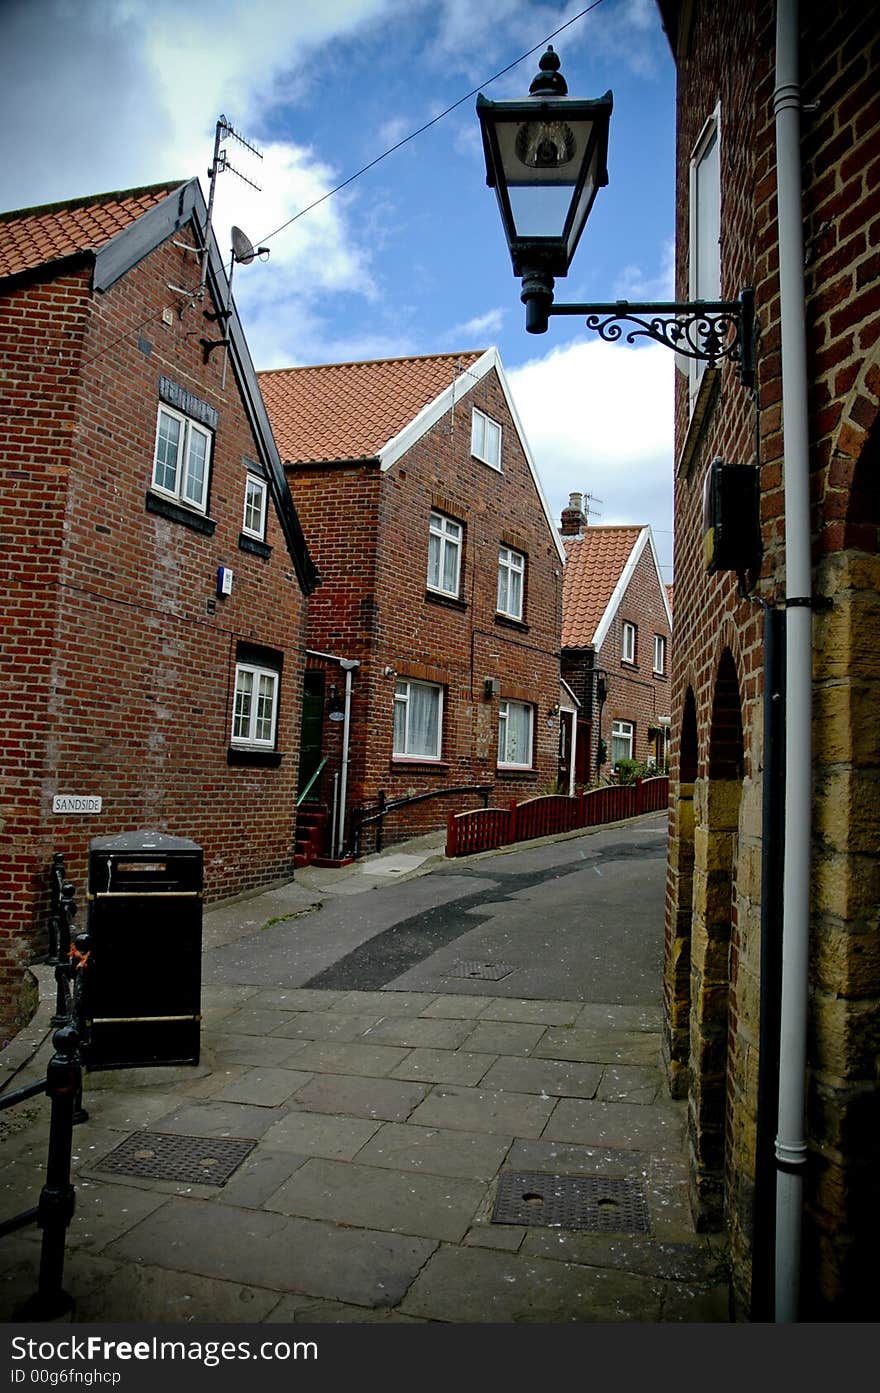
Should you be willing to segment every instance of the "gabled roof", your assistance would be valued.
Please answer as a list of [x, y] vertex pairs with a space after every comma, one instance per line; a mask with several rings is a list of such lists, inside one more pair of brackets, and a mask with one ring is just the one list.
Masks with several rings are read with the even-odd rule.
[[588, 526], [581, 535], [563, 538], [567, 561], [564, 571], [562, 641], [562, 648], [599, 648], [607, 634], [617, 608], [645, 547], [651, 548], [659, 587], [671, 628], [671, 616], [650, 527], [635, 525], [620, 526]]
[[91, 253], [96, 253], [109, 241], [167, 198], [186, 181], [176, 181], [123, 192], [108, 193], [93, 197], [0, 214], [0, 277], [17, 276]]
[[[0, 291], [10, 291], [33, 280], [51, 279], [78, 265], [91, 266], [91, 289], [96, 294], [104, 292], [179, 229], [191, 225], [197, 246], [204, 246], [208, 209], [197, 179], [181, 184], [177, 182], [0, 214]], [[269, 482], [270, 490], [292, 562], [304, 594], [310, 594], [320, 578], [309, 554], [271, 428], [241, 323], [233, 302], [227, 328], [229, 361]], [[213, 231], [208, 248], [206, 283], [216, 310], [228, 305], [228, 278]]]
[[383, 447], [481, 357], [479, 350], [461, 353], [312, 366], [265, 371], [258, 374], [282, 457], [289, 463], [320, 463], [379, 457]]
[[265, 371], [257, 374], [283, 460], [289, 464], [323, 464], [376, 459], [385, 472], [493, 369], [497, 374], [550, 532], [561, 561], [565, 561], [564, 551], [496, 348], [478, 351]]

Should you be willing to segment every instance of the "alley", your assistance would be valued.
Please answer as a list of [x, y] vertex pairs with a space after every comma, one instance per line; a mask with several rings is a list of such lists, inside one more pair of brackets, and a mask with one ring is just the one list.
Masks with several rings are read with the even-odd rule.
[[[202, 1060], [197, 1067], [110, 1071], [87, 1078], [88, 1121], [77, 1128], [74, 1165], [78, 1205], [69, 1235], [66, 1277], [79, 1321], [234, 1322], [716, 1322], [728, 1319], [723, 1247], [693, 1230], [687, 1196], [684, 1105], [668, 1099], [660, 1065], [660, 980], [665, 823], [656, 815], [632, 824], [455, 863], [399, 852], [273, 892], [205, 913]], [[25, 1203], [45, 1156], [45, 1118], [34, 1105], [30, 1124], [5, 1138], [4, 1211]], [[27, 1229], [0, 1246], [0, 1298], [5, 1319], [35, 1286], [40, 1236]]]

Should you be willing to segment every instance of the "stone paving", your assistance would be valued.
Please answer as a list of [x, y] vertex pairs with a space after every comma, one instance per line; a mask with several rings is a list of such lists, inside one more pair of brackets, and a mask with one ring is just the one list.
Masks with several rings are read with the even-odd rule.
[[[291, 959], [282, 936], [295, 934], [300, 980], [328, 964], [327, 926], [342, 924], [344, 953], [383, 928], [383, 887], [397, 875], [416, 876], [437, 846], [434, 837], [339, 872], [301, 874], [288, 886], [205, 912], [202, 1054], [198, 1065], [99, 1072], [87, 1076], [84, 1101], [90, 1117], [75, 1129], [73, 1169], [77, 1208], [68, 1235], [65, 1277], [77, 1322], [304, 1323], [726, 1322], [729, 1318], [724, 1246], [718, 1237], [695, 1234], [688, 1202], [684, 1154], [687, 1105], [669, 1099], [660, 1063], [659, 981], [646, 992], [644, 960], [622, 951], [617, 975], [634, 974], [629, 1003], [556, 999], [539, 989], [541, 961], [534, 960], [518, 998], [507, 983], [461, 982], [449, 989], [326, 990], [284, 983], [275, 966]], [[648, 1231], [635, 1230], [609, 1200], [593, 1205], [591, 1227], [563, 1227], [542, 1211], [540, 1196], [523, 1190], [520, 1223], [493, 1214], [501, 1176], [511, 1172], [629, 1183], [645, 1199]], [[45, 1173], [49, 1103], [38, 1097], [0, 1115], [3, 1166], [0, 1219], [36, 1204]], [[38, 968], [41, 1006], [32, 1024], [0, 1054], [3, 1090], [46, 1075], [55, 991], [50, 969]], [[0, 1241], [0, 1318], [7, 1321], [37, 1286], [41, 1233], [32, 1225]], [[182, 1145], [195, 1171], [185, 1180], [110, 1169], [116, 1149], [134, 1137], [135, 1169], [156, 1164], [153, 1149]], [[516, 863], [586, 865], [608, 838], [534, 849]], [[582, 983], [596, 981], [594, 944], [575, 931], [567, 971]], [[438, 903], [453, 893], [461, 875], [413, 882], [407, 906]], [[485, 883], [493, 891], [506, 864], [476, 858], [466, 891]], [[248, 1152], [224, 1183], [217, 1183], [223, 1148], [237, 1139]], [[453, 950], [443, 948], [405, 976], [423, 984]], [[359, 896], [356, 914], [328, 919], [333, 896]], [[481, 956], [496, 930], [466, 939]], [[560, 980], [558, 952], [542, 980]]]
[[[683, 1156], [685, 1106], [667, 1099], [659, 1067], [659, 1013], [622, 1006], [418, 993], [283, 990], [225, 986], [206, 990], [202, 1058], [199, 1066], [100, 1073], [87, 1079], [88, 1117], [75, 1133], [76, 1213], [69, 1233], [66, 1284], [76, 1298], [76, 1321], [413, 1322], [725, 1321], [728, 1317], [723, 1250], [712, 1238], [695, 1234], [689, 1212]], [[492, 1222], [499, 1173], [504, 1169], [631, 1179], [645, 1187], [649, 1233], [605, 1232]], [[141, 1131], [195, 1138], [246, 1138], [254, 1147], [223, 1186], [123, 1175], [101, 1164], [124, 1139]], [[45, 1158], [47, 1104], [39, 1099], [25, 1105], [29, 1117], [4, 1141], [3, 1213], [34, 1203]], [[5, 1320], [36, 1285], [40, 1234], [29, 1228], [0, 1244], [0, 1313]]]

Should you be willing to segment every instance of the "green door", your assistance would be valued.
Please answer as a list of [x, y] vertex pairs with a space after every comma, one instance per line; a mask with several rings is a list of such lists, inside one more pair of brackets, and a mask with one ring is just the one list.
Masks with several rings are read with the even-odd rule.
[[[310, 670], [305, 672], [300, 747], [299, 780], [298, 791], [300, 793], [306, 788], [321, 762], [325, 687], [325, 675], [323, 671]], [[318, 798], [320, 791], [320, 779], [311, 791], [310, 796]]]

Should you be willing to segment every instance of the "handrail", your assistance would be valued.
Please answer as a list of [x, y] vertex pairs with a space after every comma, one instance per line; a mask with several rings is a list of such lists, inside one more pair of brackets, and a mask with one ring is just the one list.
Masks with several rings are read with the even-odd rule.
[[495, 787], [491, 783], [482, 785], [449, 786], [414, 795], [387, 801], [384, 797], [384, 793], [380, 792], [378, 801], [374, 806], [355, 811], [352, 816], [355, 854], [360, 854], [360, 833], [363, 826], [369, 823], [378, 822], [376, 845], [377, 853], [382, 850], [382, 832], [384, 819], [387, 814], [402, 807], [438, 797], [473, 793], [482, 796], [484, 809], [488, 804], [488, 799]]
[[298, 808], [304, 800], [324, 768], [327, 763], [326, 755], [321, 761], [302, 793], [297, 797], [295, 806]]

